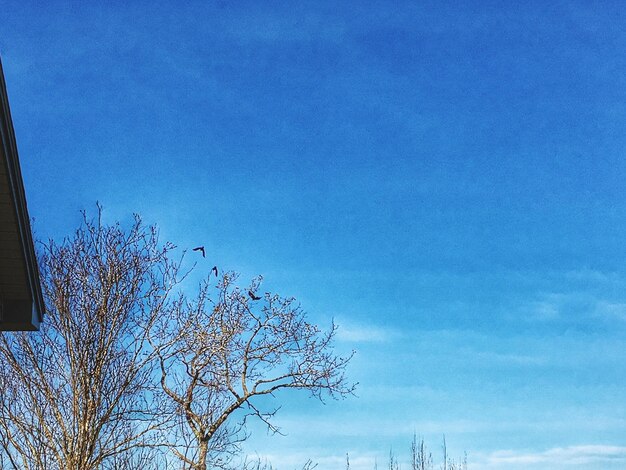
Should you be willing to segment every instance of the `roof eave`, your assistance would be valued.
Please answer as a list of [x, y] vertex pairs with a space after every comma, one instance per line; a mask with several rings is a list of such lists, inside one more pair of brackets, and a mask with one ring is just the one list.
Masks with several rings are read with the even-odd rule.
[[[0, 329], [21, 329], [36, 330], [42, 321], [45, 308], [42, 292], [38, 266], [33, 241], [19, 161], [15, 136], [12, 122], [2, 64], [0, 59], [0, 131], [2, 144], [4, 151], [10, 191], [18, 227], [18, 232], [22, 254], [26, 266], [27, 278], [32, 301], [29, 309], [25, 311], [25, 305], [18, 309], [21, 314], [22, 321], [12, 321], [11, 317], [4, 316]], [[7, 304], [3, 310], [7, 314]]]

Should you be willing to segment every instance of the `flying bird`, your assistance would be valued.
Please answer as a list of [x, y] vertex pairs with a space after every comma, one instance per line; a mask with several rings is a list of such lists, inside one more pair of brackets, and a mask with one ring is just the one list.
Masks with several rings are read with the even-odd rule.
[[261, 297], [255, 296], [253, 292], [250, 290], [249, 289], [248, 294], [252, 300], [257, 301], [261, 299]]
[[203, 258], [205, 257], [205, 250], [204, 246], [198, 246], [200, 247], [193, 248], [192, 252], [193, 251], [201, 251]]
[[211, 272], [214, 272], [216, 277], [218, 277], [218, 270], [217, 266], [214, 266], [211, 270]]

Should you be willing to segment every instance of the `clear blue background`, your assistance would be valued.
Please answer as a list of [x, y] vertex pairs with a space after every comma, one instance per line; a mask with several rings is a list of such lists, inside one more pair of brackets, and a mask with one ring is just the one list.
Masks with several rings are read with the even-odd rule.
[[79, 209], [93, 210], [98, 199], [104, 206], [107, 220], [128, 220], [134, 211], [160, 227], [162, 237], [185, 249], [205, 244], [208, 260], [199, 260], [198, 277], [214, 265], [243, 272], [243, 280], [263, 273], [266, 288], [297, 297], [313, 319], [327, 326], [332, 318], [341, 326], [336, 347], [341, 351], [358, 350], [348, 375], [360, 383], [357, 398], [321, 405], [303, 396], [281, 396], [277, 423], [288, 436], [267, 437], [262, 427], [254, 428], [245, 450], [268, 457], [281, 469], [290, 469], [312, 457], [321, 470], [341, 469], [349, 451], [352, 470], [382, 467], [390, 448], [405, 459], [412, 434], [423, 435], [439, 460], [442, 433], [454, 457], [467, 450], [471, 467], [489, 469], [626, 468], [626, 194], [626, 17], [621, 2], [391, 2], [109, 2], [33, 2], [1, 0], [0, 46], [31, 215], [38, 238], [63, 237], [80, 222]]

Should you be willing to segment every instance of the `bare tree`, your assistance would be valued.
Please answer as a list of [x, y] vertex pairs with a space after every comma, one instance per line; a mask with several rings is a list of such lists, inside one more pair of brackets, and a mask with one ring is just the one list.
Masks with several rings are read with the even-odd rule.
[[155, 227], [145, 227], [137, 216], [127, 232], [118, 225], [102, 225], [100, 205], [97, 217], [94, 222], [83, 215], [83, 223], [73, 236], [58, 244], [52, 241], [43, 246], [40, 263], [47, 314], [39, 333], [5, 333], [0, 336], [0, 449], [2, 468], [15, 469], [72, 470], [150, 468], [155, 442], [153, 432], [160, 425], [158, 403], [154, 401], [152, 350], [148, 343], [147, 332], [167, 309], [169, 294], [176, 284], [177, 265], [168, 259], [172, 245], [160, 246]]
[[444, 434], [442, 443], [443, 457], [443, 463], [441, 468], [444, 470], [467, 470], [467, 453], [465, 453], [463, 458], [460, 458], [458, 462], [452, 458], [448, 457], [446, 440]]
[[[423, 438], [418, 439], [416, 434], [414, 433], [410, 448], [410, 454], [409, 467], [413, 470], [431, 470], [435, 468], [432, 453], [427, 448]], [[448, 456], [447, 447], [445, 436], [443, 436], [442, 444], [443, 460], [439, 468], [443, 470], [467, 470], [467, 453], [457, 461]], [[400, 462], [391, 449], [390, 450], [386, 468], [389, 470], [399, 470], [401, 467]], [[378, 468], [376, 459], [374, 462], [374, 469]]]
[[432, 454], [427, 451], [423, 438], [420, 438], [418, 442], [416, 434], [414, 434], [413, 439], [411, 445], [411, 470], [428, 470], [433, 468], [433, 461]]
[[400, 466], [398, 460], [395, 456], [392, 449], [390, 449], [389, 456], [388, 466], [388, 470], [399, 470]]
[[[182, 294], [172, 295], [181, 280], [179, 263], [171, 261], [172, 244], [160, 245], [155, 227], [145, 227], [137, 216], [128, 231], [118, 224], [103, 225], [99, 205], [97, 219], [91, 220], [83, 213], [83, 223], [73, 236], [58, 244], [52, 241], [42, 245], [40, 265], [48, 316], [39, 333], [2, 333], [0, 343], [0, 467], [15, 470], [115, 470], [179, 468], [197, 470], [232, 467], [232, 458], [239, 454], [239, 443], [246, 438], [246, 420], [255, 416], [273, 431], [278, 431], [271, 418], [277, 410], [262, 399], [285, 389], [304, 389], [317, 398], [346, 396], [355, 388], [345, 380], [344, 371], [353, 353], [343, 358], [333, 352], [334, 324], [327, 333], [310, 323], [294, 299], [259, 293], [260, 277], [243, 290], [235, 285], [237, 275], [227, 272], [215, 287], [206, 281], [192, 301]], [[316, 465], [309, 460], [302, 469], [312, 470]], [[246, 469], [256, 468], [254, 462], [244, 463]], [[272, 468], [258, 461], [257, 468]]]
[[332, 343], [336, 330], [334, 324], [327, 333], [307, 321], [305, 314], [295, 300], [268, 293], [257, 296], [261, 280], [260, 276], [244, 289], [235, 285], [238, 276], [226, 272], [216, 286], [204, 281], [196, 299], [191, 302], [181, 297], [169, 315], [153, 329], [152, 343], [158, 352], [161, 374], [161, 385], [170, 405], [170, 412], [179, 425], [169, 433], [172, 450], [187, 469], [205, 470], [210, 463], [212, 468], [229, 468], [231, 457], [238, 452], [238, 443], [246, 438], [245, 427], [247, 418], [256, 417], [266, 424], [271, 431], [278, 431], [272, 420], [277, 408], [265, 409], [266, 402], [258, 399], [286, 389], [305, 390], [322, 401], [325, 395], [341, 398], [352, 392], [355, 386], [348, 383], [343, 373], [351, 357], [340, 357], [334, 353]]

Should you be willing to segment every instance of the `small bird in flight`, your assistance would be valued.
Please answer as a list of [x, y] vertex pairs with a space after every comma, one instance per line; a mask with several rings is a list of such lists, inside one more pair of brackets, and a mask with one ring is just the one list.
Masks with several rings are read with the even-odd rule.
[[193, 248], [192, 252], [193, 251], [201, 251], [203, 257], [205, 257], [205, 250], [204, 246], [198, 246], [200, 247]]
[[253, 292], [250, 290], [249, 289], [248, 294], [252, 300], [257, 301], [261, 299], [261, 297], [255, 296]]
[[211, 270], [211, 272], [214, 272], [216, 277], [218, 277], [218, 270], [217, 266], [214, 266]]

